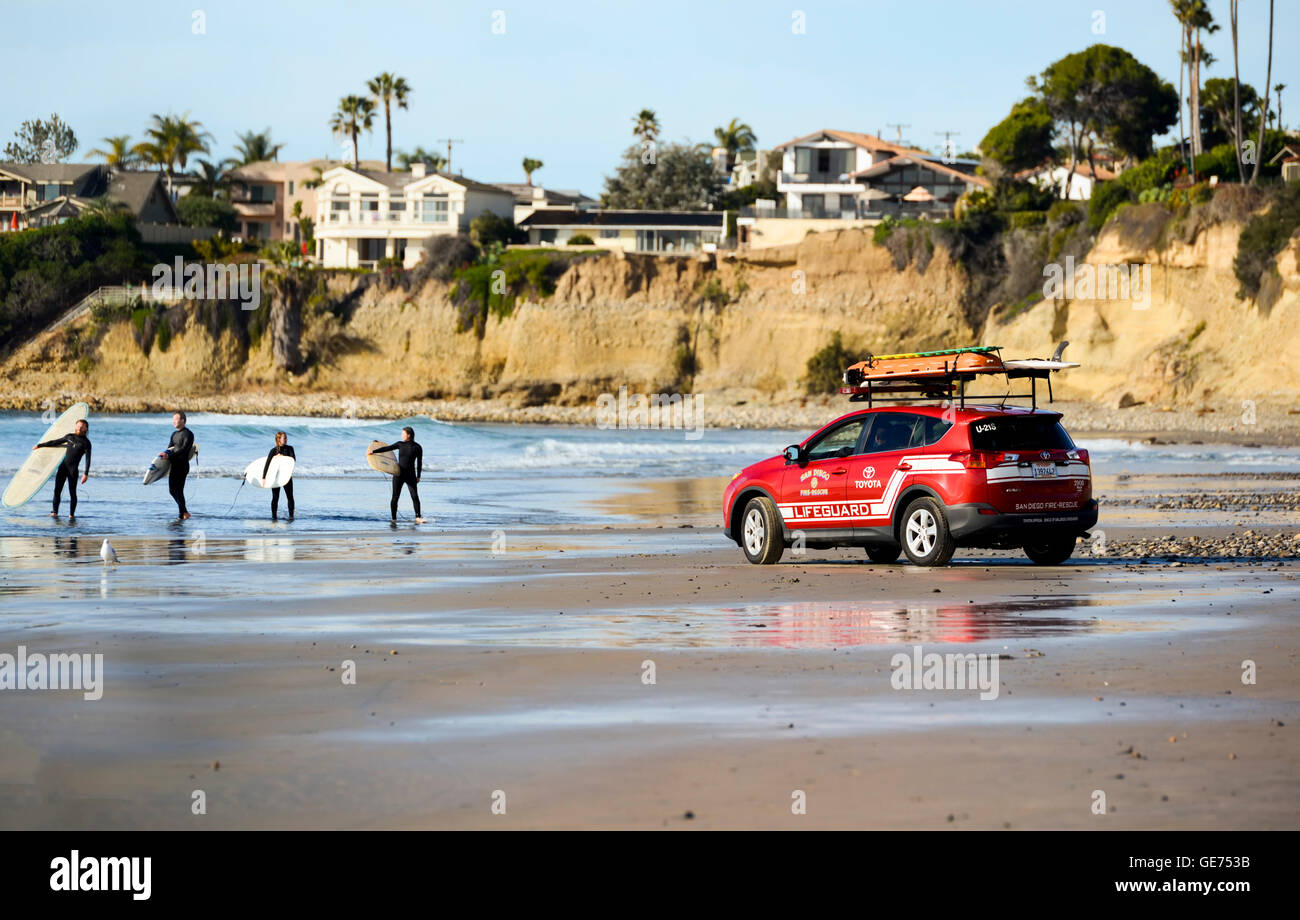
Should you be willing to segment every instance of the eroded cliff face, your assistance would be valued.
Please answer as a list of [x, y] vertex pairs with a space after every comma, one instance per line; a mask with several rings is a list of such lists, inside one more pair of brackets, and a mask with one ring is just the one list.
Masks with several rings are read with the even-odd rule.
[[[983, 343], [1003, 345], [1007, 356], [1047, 356], [1059, 339], [1072, 341], [1067, 356], [1084, 366], [1058, 377], [1058, 396], [1109, 401], [1129, 392], [1138, 400], [1185, 405], [1216, 398], [1290, 399], [1300, 394], [1300, 373], [1290, 355], [1300, 340], [1300, 235], [1277, 260], [1283, 292], [1268, 310], [1236, 298], [1232, 262], [1241, 226], [1228, 224], [1203, 229], [1190, 242], [1147, 239], [1120, 221], [1104, 232], [1086, 262], [1094, 266], [1149, 262], [1152, 282], [1149, 303], [1087, 299], [1039, 302], [1012, 317], [995, 310], [987, 322], [969, 319], [962, 305], [968, 278], [941, 245], [918, 253], [904, 270], [862, 229], [810, 235], [798, 245], [729, 257], [610, 255], [577, 263], [559, 278], [553, 296], [520, 301], [510, 316], [488, 318], [482, 337], [463, 331], [447, 285], [433, 281], [417, 292], [342, 275], [329, 280], [330, 297], [353, 300], [343, 320], [324, 312], [307, 317], [302, 341], [322, 357], [296, 377], [274, 370], [265, 334], [249, 347], [235, 332], [189, 318], [165, 350], [140, 348], [126, 320], [96, 329], [89, 318], [37, 338], [0, 365], [8, 400], [37, 403], [52, 396], [141, 396], [153, 401], [239, 393], [311, 393], [407, 400], [443, 396], [497, 397], [511, 404], [580, 404], [624, 384], [635, 392], [659, 392], [674, 387], [739, 399], [797, 399], [808, 358], [840, 331], [846, 343], [880, 353]], [[693, 384], [682, 349], [697, 356]]]
[[1276, 259], [1281, 294], [1269, 307], [1235, 297], [1238, 285], [1233, 269], [1241, 223], [1216, 224], [1198, 232], [1190, 242], [1142, 232], [1143, 208], [1132, 208], [1105, 228], [1086, 260], [1099, 278], [1107, 266], [1143, 264], [1150, 265], [1150, 298], [1109, 299], [1096, 297], [1042, 301], [1010, 319], [994, 311], [982, 332], [981, 340], [1004, 346], [1004, 355], [1045, 355], [1053, 341], [1068, 340], [1067, 358], [1083, 366], [1057, 376], [1057, 396], [1117, 403], [1127, 393], [1137, 400], [1162, 404], [1241, 408], [1222, 404], [1247, 400], [1286, 402], [1300, 396], [1300, 368], [1294, 358], [1300, 347], [1300, 233]]

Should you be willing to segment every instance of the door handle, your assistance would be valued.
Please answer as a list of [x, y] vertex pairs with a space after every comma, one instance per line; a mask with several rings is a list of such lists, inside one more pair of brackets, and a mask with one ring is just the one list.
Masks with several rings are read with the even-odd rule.
[[906, 462], [901, 462], [895, 469], [906, 471], [913, 469], [910, 464]]
[[839, 468], [829, 471], [835, 475], [843, 475], [848, 471], [844, 468]]

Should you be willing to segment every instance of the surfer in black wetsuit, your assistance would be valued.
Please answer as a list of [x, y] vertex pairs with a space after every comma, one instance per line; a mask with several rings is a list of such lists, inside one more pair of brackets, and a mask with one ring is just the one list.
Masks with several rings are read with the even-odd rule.
[[422, 474], [422, 447], [414, 438], [413, 427], [403, 427], [402, 440], [384, 447], [369, 449], [368, 454], [396, 451], [399, 472], [393, 476], [390, 510], [392, 520], [396, 523], [398, 503], [403, 483], [407, 486], [412, 501], [415, 514], [415, 523], [419, 524], [424, 523], [421, 513], [421, 508], [417, 485]]
[[189, 471], [189, 461], [194, 442], [193, 434], [186, 426], [187, 419], [185, 413], [178, 411], [173, 414], [174, 431], [171, 436], [168, 448], [158, 456], [167, 456], [169, 460], [169, 492], [178, 505], [179, 520], [185, 520], [190, 518], [185, 501], [184, 491], [185, 481]]
[[[275, 446], [270, 451], [267, 456], [262, 475], [263, 484], [265, 482], [271, 462], [277, 456], [285, 456], [297, 460], [293, 447], [287, 444], [287, 433], [280, 431], [275, 434]], [[292, 520], [294, 516], [294, 499], [292, 478], [283, 485], [287, 503], [288, 520]], [[271, 507], [273, 520], [278, 520], [278, 509], [281, 487], [274, 487], [272, 491]]]
[[69, 492], [69, 520], [74, 519], [77, 505], [77, 470], [83, 455], [85, 459], [85, 470], [79, 479], [83, 484], [87, 481], [91, 460], [91, 443], [88, 437], [88, 421], [80, 420], [75, 423], [74, 432], [58, 439], [40, 443], [33, 447], [33, 451], [41, 448], [66, 447], [65, 456], [57, 468], [52, 510], [49, 516], [58, 517], [63, 488], [66, 482]]

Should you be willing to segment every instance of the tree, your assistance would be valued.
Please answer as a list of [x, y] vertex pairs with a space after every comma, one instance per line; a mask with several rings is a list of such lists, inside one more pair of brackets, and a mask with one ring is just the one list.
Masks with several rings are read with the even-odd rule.
[[493, 211], [485, 211], [470, 222], [470, 238], [473, 243], [484, 249], [520, 242], [527, 242], [527, 236], [517, 228], [511, 218], [499, 216]]
[[238, 141], [234, 147], [238, 156], [227, 161], [235, 166], [243, 166], [257, 162], [278, 160], [278, 154], [285, 145], [281, 143], [273, 143], [270, 127], [261, 132], [248, 131], [237, 135]]
[[104, 147], [91, 150], [87, 155], [102, 157], [108, 166], [120, 169], [133, 169], [139, 162], [139, 158], [133, 150], [129, 135], [122, 135], [103, 138]]
[[1214, 78], [1206, 81], [1201, 94], [1204, 137], [1210, 148], [1226, 142], [1240, 148], [1242, 139], [1238, 135], [1237, 113], [1248, 120], [1254, 117], [1260, 103], [1259, 95], [1250, 84], [1223, 78]]
[[427, 151], [421, 146], [417, 146], [411, 153], [398, 152], [397, 157], [399, 164], [399, 170], [410, 170], [411, 164], [417, 162], [425, 164], [429, 172], [438, 172], [444, 169], [447, 163], [446, 157], [439, 153]]
[[980, 143], [982, 155], [1011, 173], [1043, 164], [1053, 157], [1052, 139], [1054, 131], [1054, 120], [1046, 105], [1039, 98], [1029, 97], [1013, 105], [1010, 114], [988, 132]]
[[1265, 84], [1265, 95], [1260, 115], [1255, 160], [1251, 178], [1251, 185], [1257, 184], [1261, 162], [1264, 158], [1264, 131], [1268, 106], [1267, 89], [1271, 82], [1271, 71], [1273, 44], [1274, 18], [1274, 0], [1269, 0], [1269, 49]]
[[528, 185], [532, 186], [532, 174], [537, 170], [543, 168], [544, 164], [541, 160], [525, 157], [522, 162], [522, 168], [526, 176], [526, 181]]
[[260, 255], [269, 264], [262, 277], [272, 294], [268, 314], [272, 361], [276, 368], [291, 373], [298, 373], [302, 368], [301, 332], [303, 307], [317, 287], [315, 270], [304, 263], [297, 248], [290, 240], [271, 242]]
[[1277, 99], [1277, 129], [1285, 134], [1285, 127], [1282, 118], [1282, 105], [1281, 94], [1287, 85], [1283, 83], [1279, 83], [1273, 86], [1273, 91], [1276, 95]]
[[4, 150], [4, 159], [20, 163], [57, 163], [67, 159], [76, 149], [78, 144], [74, 131], [56, 114], [52, 114], [47, 122], [40, 119], [24, 121], [15, 133], [15, 141], [8, 144]]
[[1214, 21], [1206, 0], [1170, 0], [1172, 11], [1183, 28], [1183, 42], [1190, 89], [1190, 123], [1193, 134], [1191, 140], [1191, 155], [1196, 156], [1204, 151], [1200, 133], [1200, 70], [1202, 63], [1209, 64], [1212, 60], [1202, 47], [1201, 31], [1213, 33], [1218, 31], [1219, 27]]
[[750, 126], [733, 118], [727, 126], [715, 128], [714, 133], [717, 145], [727, 151], [727, 167], [728, 173], [733, 168], [736, 162], [737, 155], [742, 152], [754, 152], [757, 137]]
[[151, 126], [144, 131], [149, 140], [135, 146], [132, 152], [144, 160], [157, 166], [168, 176], [169, 182], [177, 166], [183, 171], [191, 154], [209, 152], [208, 140], [212, 136], [204, 131], [200, 122], [190, 119], [187, 114], [179, 116], [153, 114]]
[[1153, 135], [1162, 133], [1172, 125], [1178, 101], [1174, 89], [1124, 49], [1098, 44], [1055, 61], [1037, 78], [1029, 77], [1029, 86], [1038, 91], [1044, 106], [1058, 124], [1064, 127], [1068, 142], [1068, 167], [1061, 198], [1068, 198], [1079, 153], [1086, 151], [1095, 175], [1095, 149], [1098, 138], [1104, 139], [1125, 154], [1141, 160], [1151, 154]]
[[353, 95], [342, 97], [338, 109], [331, 118], [329, 124], [335, 135], [348, 138], [351, 142], [353, 155], [353, 169], [359, 168], [358, 134], [362, 131], [368, 132], [372, 130], [375, 107], [375, 103], [369, 98]]
[[372, 99], [383, 106], [386, 129], [386, 171], [392, 172], [392, 150], [391, 107], [394, 102], [401, 109], [408, 109], [408, 99], [411, 89], [404, 78], [385, 72], [368, 81], [367, 87]]
[[657, 139], [660, 129], [660, 125], [655, 112], [649, 109], [643, 109], [632, 117], [635, 123], [633, 134], [639, 138], [643, 145], [652, 143]]
[[210, 198], [225, 197], [231, 183], [232, 179], [228, 172], [223, 168], [224, 164], [214, 164], [207, 160], [198, 160], [198, 178], [192, 187], [189, 195]]
[[194, 227], [212, 227], [231, 234], [236, 230], [238, 221], [236, 212], [230, 203], [222, 199], [211, 198], [193, 194], [188, 194], [180, 198], [176, 205], [177, 215], [183, 225]]
[[669, 144], [660, 149], [655, 157], [646, 158], [640, 148], [634, 146], [627, 149], [614, 175], [606, 178], [606, 189], [602, 196], [603, 206], [609, 208], [634, 209], [675, 209], [680, 210], [705, 209], [716, 203], [721, 192], [721, 180], [714, 169], [708, 153], [682, 144]]

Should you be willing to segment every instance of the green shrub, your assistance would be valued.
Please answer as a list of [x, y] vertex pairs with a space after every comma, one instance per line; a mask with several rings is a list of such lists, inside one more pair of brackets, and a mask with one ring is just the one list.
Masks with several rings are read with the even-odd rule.
[[1088, 207], [1088, 226], [1094, 232], [1099, 231], [1116, 209], [1122, 204], [1133, 202], [1133, 193], [1127, 186], [1115, 181], [1096, 183]]
[[213, 227], [228, 234], [235, 232], [238, 224], [238, 216], [233, 206], [227, 201], [190, 194], [180, 198], [176, 205], [177, 214], [182, 224], [192, 227]]
[[830, 342], [812, 355], [807, 361], [804, 382], [806, 392], [813, 394], [836, 393], [842, 382], [844, 369], [858, 360], [854, 353], [844, 346], [841, 333], [837, 330], [832, 336]]
[[1284, 247], [1300, 225], [1300, 183], [1290, 183], [1275, 190], [1271, 207], [1264, 213], [1253, 217], [1246, 225], [1239, 238], [1238, 249], [1234, 262], [1234, 270], [1239, 283], [1238, 298], [1255, 298], [1259, 293], [1264, 273], [1273, 269], [1273, 259]]
[[1038, 211], [1024, 211], [1014, 212], [1009, 215], [1009, 224], [1011, 229], [1031, 229], [1045, 226], [1048, 212], [1040, 210]]
[[591, 236], [581, 233], [577, 233], [570, 237], [567, 244], [575, 246], [580, 245], [594, 245], [594, 241]]
[[172, 335], [170, 323], [164, 316], [159, 323], [156, 332], [155, 344], [160, 352], [166, 352], [171, 342]]

